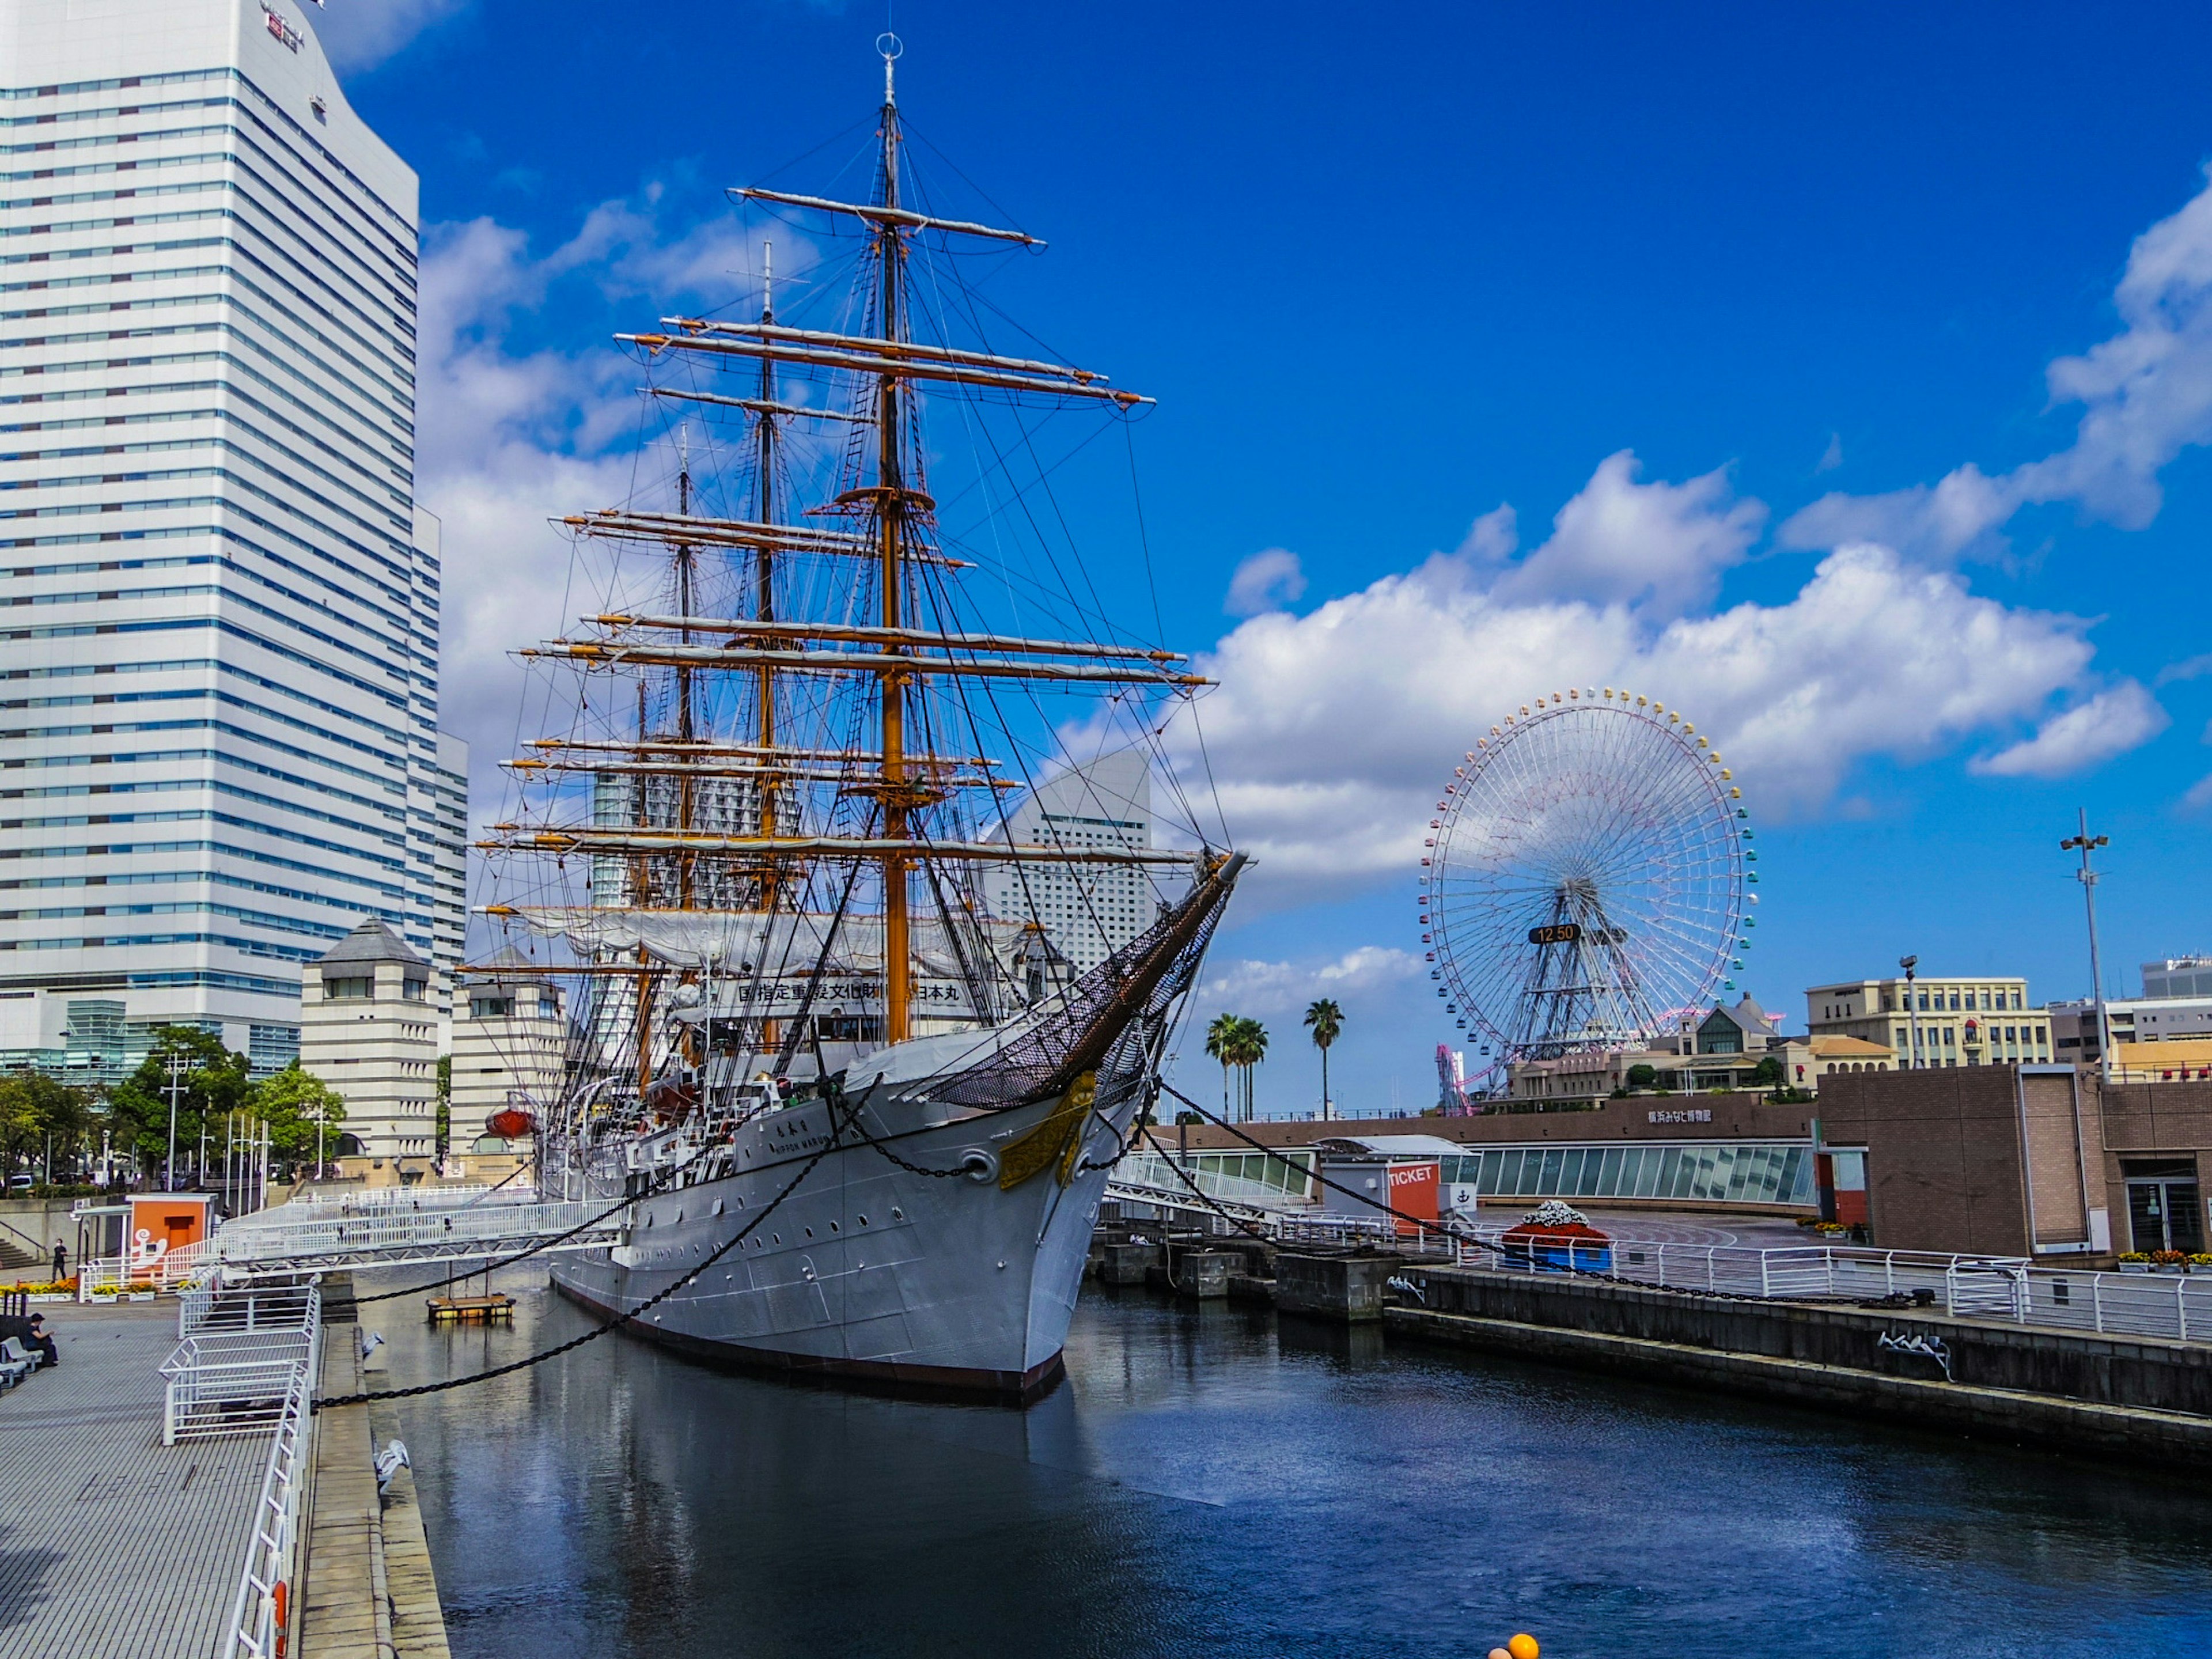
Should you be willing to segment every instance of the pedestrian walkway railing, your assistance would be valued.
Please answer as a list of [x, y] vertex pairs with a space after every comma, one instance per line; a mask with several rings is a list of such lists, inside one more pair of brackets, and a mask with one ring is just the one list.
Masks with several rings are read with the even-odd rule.
[[304, 1479], [316, 1356], [312, 1351], [307, 1361], [295, 1367], [284, 1394], [255, 1512], [253, 1528], [232, 1608], [223, 1659], [272, 1659], [282, 1652], [291, 1589], [296, 1583], [299, 1511]]
[[200, 1262], [247, 1273], [305, 1271], [320, 1267], [394, 1266], [482, 1259], [528, 1248], [586, 1249], [617, 1243], [627, 1224], [625, 1210], [604, 1200], [532, 1202], [526, 1197], [514, 1201], [380, 1205], [361, 1213], [343, 1213], [332, 1206], [289, 1204], [233, 1221], [212, 1237]]
[[213, 1278], [181, 1290], [179, 1297], [179, 1334], [180, 1341], [200, 1334], [246, 1334], [296, 1330], [319, 1318], [319, 1288], [312, 1282], [264, 1282], [226, 1288]]
[[[457, 1207], [476, 1202], [496, 1189], [486, 1183], [453, 1183], [430, 1188], [404, 1187], [366, 1188], [336, 1191], [307, 1190], [276, 1209], [287, 1210], [303, 1207], [329, 1212], [366, 1215], [394, 1209]], [[510, 1187], [506, 1190], [534, 1199], [534, 1190], [526, 1187]], [[276, 1213], [272, 1210], [255, 1212], [258, 1217]]]
[[1500, 1228], [1463, 1231], [1458, 1243], [1461, 1265], [1504, 1272], [1579, 1274], [1656, 1286], [1782, 1300], [1870, 1302], [1900, 1297], [1947, 1315], [2101, 1334], [2212, 1344], [2212, 1275], [2106, 1272], [2038, 1267], [2021, 1258], [1954, 1255], [1835, 1246], [1759, 1249], [1623, 1240], [1503, 1241]]
[[320, 1288], [312, 1282], [283, 1288], [291, 1294], [277, 1294], [274, 1288], [195, 1297], [179, 1309], [180, 1342], [160, 1369], [166, 1381], [163, 1443], [173, 1444], [180, 1439], [264, 1432], [280, 1425], [299, 1375], [311, 1376], [320, 1350]]
[[148, 1256], [123, 1256], [86, 1259], [78, 1265], [76, 1297], [80, 1304], [135, 1291], [171, 1294], [210, 1277], [220, 1259], [212, 1238]]

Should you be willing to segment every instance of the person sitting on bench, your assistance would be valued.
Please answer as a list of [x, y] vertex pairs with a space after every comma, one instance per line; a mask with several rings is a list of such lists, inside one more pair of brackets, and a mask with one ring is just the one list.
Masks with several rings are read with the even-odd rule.
[[15, 1316], [0, 1316], [0, 1340], [12, 1336], [21, 1341], [26, 1348], [40, 1353], [45, 1368], [55, 1368], [58, 1363], [58, 1349], [52, 1336], [45, 1331], [43, 1314], [34, 1314], [27, 1318]]

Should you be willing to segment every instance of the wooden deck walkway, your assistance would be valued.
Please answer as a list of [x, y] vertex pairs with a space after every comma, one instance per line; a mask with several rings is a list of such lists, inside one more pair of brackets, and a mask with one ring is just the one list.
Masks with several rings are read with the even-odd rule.
[[161, 1445], [162, 1384], [155, 1369], [176, 1345], [175, 1304], [46, 1308], [63, 1363], [0, 1396], [0, 1659], [212, 1659], [220, 1653], [271, 1443], [265, 1434]]

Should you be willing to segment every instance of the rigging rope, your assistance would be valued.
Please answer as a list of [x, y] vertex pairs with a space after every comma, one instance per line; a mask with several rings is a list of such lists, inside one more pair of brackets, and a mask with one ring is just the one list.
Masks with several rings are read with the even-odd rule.
[[314, 1401], [313, 1409], [425, 1395], [487, 1381], [524, 1370], [572, 1351], [641, 1316], [698, 1278], [775, 1212], [831, 1152], [839, 1149], [844, 1131], [856, 1119], [867, 1097], [865, 1094], [852, 1107], [843, 1124], [835, 1125], [823, 1146], [817, 1150], [776, 1197], [691, 1270], [636, 1307], [616, 1314], [592, 1329], [553, 1347], [481, 1372], [399, 1389], [369, 1391]]

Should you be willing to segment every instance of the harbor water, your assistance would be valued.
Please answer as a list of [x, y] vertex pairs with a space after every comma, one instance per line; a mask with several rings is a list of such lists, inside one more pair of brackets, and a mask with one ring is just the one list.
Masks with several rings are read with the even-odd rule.
[[[1516, 1630], [1536, 1632], [1549, 1659], [2126, 1656], [2212, 1653], [2212, 1498], [2187, 1484], [2068, 1459], [1529, 1364], [1447, 1352], [1225, 1305], [1178, 1306], [1143, 1292], [1088, 1290], [1077, 1313], [1064, 1384], [1028, 1413], [849, 1395], [720, 1372], [615, 1334], [498, 1381], [403, 1401], [401, 1408], [455, 1655], [471, 1659], [697, 1656], [704, 1659], [930, 1654], [1481, 1656]], [[387, 1336], [386, 1388], [433, 1381], [502, 1363], [588, 1329], [592, 1322], [521, 1268], [495, 1282], [521, 1297], [512, 1328], [429, 1328], [414, 1297], [363, 1307], [362, 1324]]]

